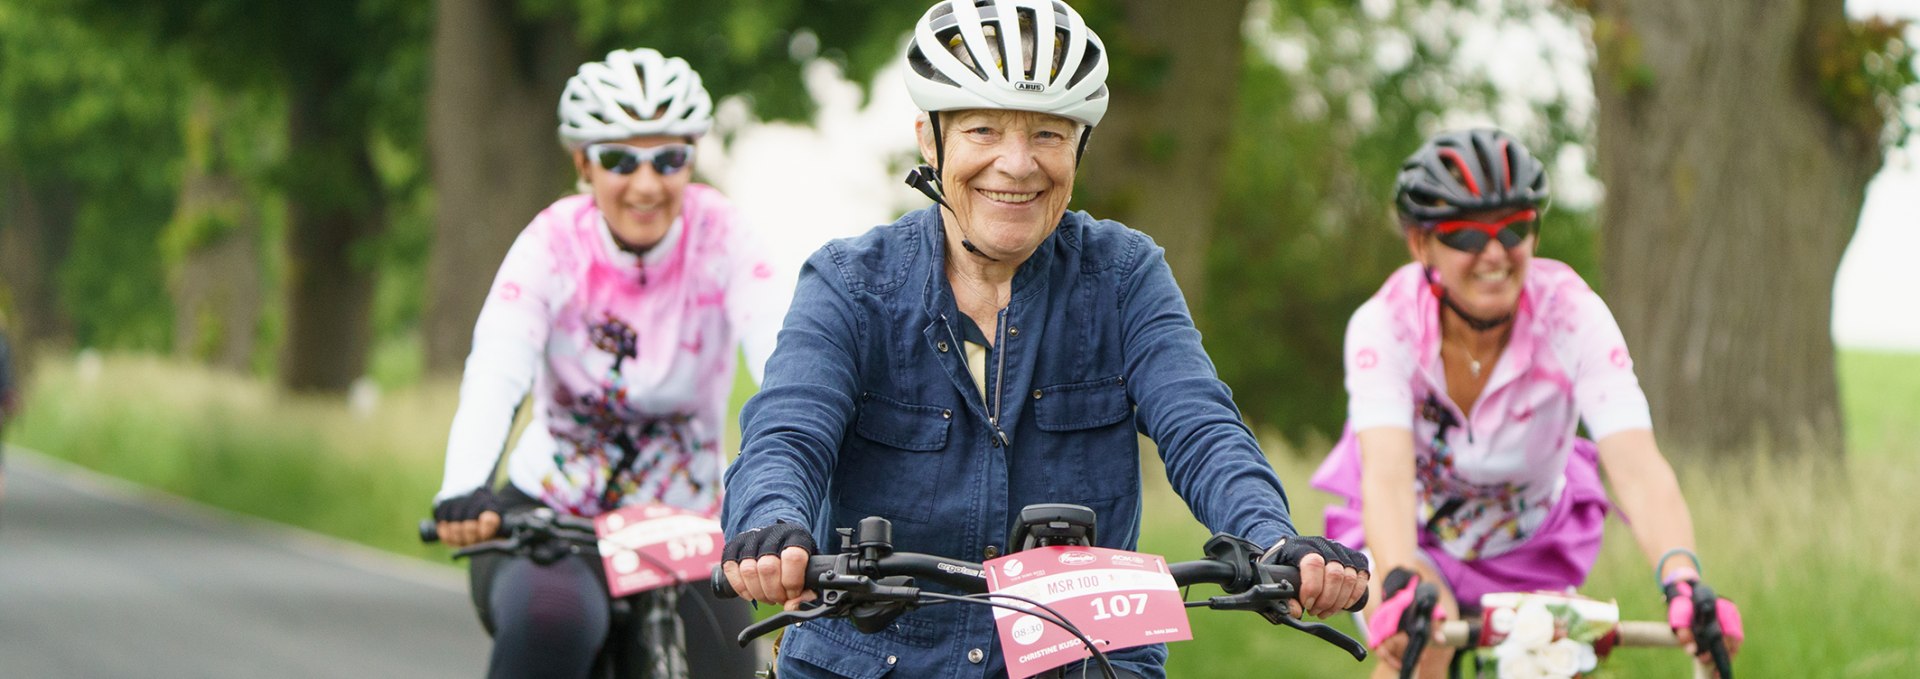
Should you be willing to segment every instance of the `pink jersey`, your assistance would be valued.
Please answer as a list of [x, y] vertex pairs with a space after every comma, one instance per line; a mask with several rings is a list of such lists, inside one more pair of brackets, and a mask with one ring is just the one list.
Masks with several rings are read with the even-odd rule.
[[449, 438], [444, 480], [436, 501], [470, 492], [490, 478], [521, 400], [532, 388], [533, 421], [519, 438], [506, 467], [511, 483], [560, 510], [590, 517], [612, 507], [658, 501], [712, 515], [718, 512], [723, 455], [720, 441], [739, 347], [757, 382], [785, 310], [790, 284], [735, 223], [733, 209], [715, 189], [694, 183], [685, 189], [681, 214], [661, 242], [639, 257], [619, 247], [590, 195], [563, 197], [536, 216], [507, 253], [478, 319]]
[[[1506, 552], [1535, 534], [1566, 487], [1567, 459], [1574, 446], [1576, 425], [1583, 419], [1594, 441], [1619, 431], [1651, 427], [1650, 414], [1618, 326], [1603, 301], [1565, 263], [1536, 257], [1530, 267], [1513, 321], [1513, 333], [1469, 417], [1449, 398], [1440, 354], [1439, 301], [1431, 294], [1418, 264], [1402, 266], [1351, 318], [1344, 345], [1350, 431], [1387, 427], [1410, 430], [1415, 446], [1419, 520], [1449, 554], [1461, 559], [1476, 559]], [[1357, 446], [1340, 446], [1314, 477], [1315, 486], [1357, 496], [1360, 471]]]

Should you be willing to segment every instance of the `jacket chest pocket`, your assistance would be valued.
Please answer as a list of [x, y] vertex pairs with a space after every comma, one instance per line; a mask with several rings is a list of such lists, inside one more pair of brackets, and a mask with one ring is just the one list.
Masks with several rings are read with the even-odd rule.
[[954, 411], [940, 406], [907, 403], [869, 392], [862, 394], [854, 424], [854, 436], [848, 438], [836, 470], [836, 501], [846, 507], [899, 520], [925, 522], [931, 517], [938, 483], [958, 471], [946, 469], [956, 456], [940, 454], [947, 447]]
[[1116, 376], [1097, 380], [1044, 387], [1032, 393], [1035, 422], [1041, 430], [1051, 432], [1077, 431], [1109, 426], [1131, 418], [1134, 409], [1125, 391], [1124, 379]]
[[1067, 496], [1058, 500], [1090, 502], [1110, 499], [1134, 492], [1139, 474], [1138, 445], [1133, 426], [1134, 406], [1127, 394], [1124, 378], [1116, 376], [1088, 381], [1043, 387], [1031, 393], [1034, 422], [1041, 431], [1055, 435], [1054, 454], [1069, 467], [1056, 477], [1056, 492]]

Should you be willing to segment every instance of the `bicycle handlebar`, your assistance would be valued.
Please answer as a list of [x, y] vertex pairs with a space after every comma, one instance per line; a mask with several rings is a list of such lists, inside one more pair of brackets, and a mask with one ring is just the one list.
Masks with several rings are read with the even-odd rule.
[[[1614, 645], [1624, 647], [1678, 647], [1679, 643], [1672, 629], [1665, 622], [1647, 621], [1621, 621], [1615, 628], [1617, 639]], [[1457, 648], [1469, 645], [1470, 639], [1479, 636], [1472, 631], [1472, 624], [1466, 621], [1452, 620], [1441, 625], [1434, 641], [1440, 645]]]
[[[597, 548], [598, 539], [592, 520], [574, 516], [557, 514], [549, 508], [542, 507], [531, 510], [507, 513], [502, 518], [492, 540], [472, 544], [460, 549], [452, 555], [456, 558], [465, 557], [484, 552], [499, 552], [510, 553], [532, 544], [553, 541], [568, 545], [567, 549], [576, 552], [588, 547]], [[436, 521], [422, 518], [417, 527], [418, 536], [422, 543], [436, 543], [440, 541]]]
[[[883, 557], [855, 573], [844, 572], [841, 555], [815, 555], [810, 557], [805, 580], [807, 589], [833, 588], [845, 575], [862, 575], [875, 579], [897, 576], [904, 576], [937, 583], [971, 595], [988, 592], [983, 564], [918, 553], [898, 552]], [[1231, 585], [1238, 575], [1233, 565], [1212, 559], [1168, 563], [1168, 569], [1178, 588], [1198, 584]], [[1291, 599], [1300, 586], [1298, 568], [1281, 565], [1261, 565], [1260, 569], [1267, 573], [1272, 582], [1284, 584], [1285, 599]], [[738, 594], [725, 577], [721, 566], [712, 569], [712, 590], [718, 598], [737, 598]], [[1358, 605], [1364, 607], [1364, 599]]]
[[[925, 554], [887, 551], [882, 553], [822, 555], [809, 556], [804, 582], [807, 589], [820, 593], [822, 605], [817, 608], [783, 612], [742, 630], [737, 640], [742, 644], [782, 626], [815, 618], [856, 613], [855, 606], [880, 602], [892, 608], [889, 613], [871, 614], [877, 618], [898, 614], [925, 601], [921, 590], [912, 583], [922, 580], [939, 584], [974, 596], [988, 593], [983, 564]], [[1186, 604], [1222, 610], [1256, 611], [1272, 623], [1298, 629], [1343, 649], [1359, 661], [1368, 655], [1364, 645], [1328, 625], [1298, 621], [1287, 613], [1284, 602], [1298, 597], [1301, 575], [1296, 567], [1254, 563], [1256, 552], [1243, 549], [1251, 542], [1218, 535], [1207, 546], [1211, 558], [1167, 564], [1175, 585], [1215, 584], [1228, 591], [1225, 595]], [[718, 598], [738, 598], [721, 565], [713, 568], [709, 585]], [[1354, 610], [1365, 607], [1364, 596]]]

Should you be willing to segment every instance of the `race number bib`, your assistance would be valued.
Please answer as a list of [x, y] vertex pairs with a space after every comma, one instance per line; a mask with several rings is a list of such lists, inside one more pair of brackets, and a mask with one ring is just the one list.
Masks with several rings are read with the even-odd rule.
[[682, 582], [704, 581], [721, 559], [722, 532], [718, 521], [685, 510], [660, 504], [622, 508], [596, 517], [595, 526], [610, 595], [618, 597]]
[[[1184, 602], [1162, 556], [1102, 548], [1044, 547], [1016, 553], [984, 563], [990, 592], [1020, 596], [1046, 605], [1058, 612], [1105, 652], [1149, 644], [1192, 639]], [[1084, 644], [1067, 631], [1024, 612], [997, 608], [994, 613], [1010, 679], [1021, 679], [1092, 656]], [[1023, 602], [1000, 598], [1000, 602], [1026, 608]]]

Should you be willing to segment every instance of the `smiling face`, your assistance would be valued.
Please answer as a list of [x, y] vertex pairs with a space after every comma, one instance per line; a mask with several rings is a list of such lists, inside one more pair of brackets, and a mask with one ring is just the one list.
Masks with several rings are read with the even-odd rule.
[[[1080, 125], [1068, 119], [1041, 113], [999, 110], [965, 110], [939, 113], [945, 151], [941, 185], [959, 234], [995, 260], [1018, 263], [1030, 255], [1058, 224], [1072, 195]], [[939, 163], [928, 124], [921, 122], [921, 151], [928, 164]]]
[[[1454, 303], [1471, 315], [1483, 319], [1498, 318], [1515, 312], [1526, 275], [1538, 241], [1538, 234], [1530, 234], [1513, 248], [1504, 247], [1497, 238], [1489, 238], [1483, 250], [1477, 253], [1464, 252], [1442, 244], [1432, 233], [1412, 228], [1406, 230], [1408, 246], [1415, 261], [1426, 263]], [[1495, 223], [1513, 214], [1515, 209], [1466, 216], [1466, 220]]]
[[[691, 179], [693, 169], [690, 165], [671, 174], [661, 175], [651, 163], [642, 163], [630, 174], [623, 175], [593, 162], [583, 149], [574, 151], [574, 161], [580, 178], [590, 186], [595, 205], [604, 215], [616, 240], [630, 250], [643, 251], [660, 242], [680, 213], [682, 196]], [[669, 136], [644, 136], [611, 142], [644, 149], [654, 149], [665, 145], [689, 143], [686, 138]]]

